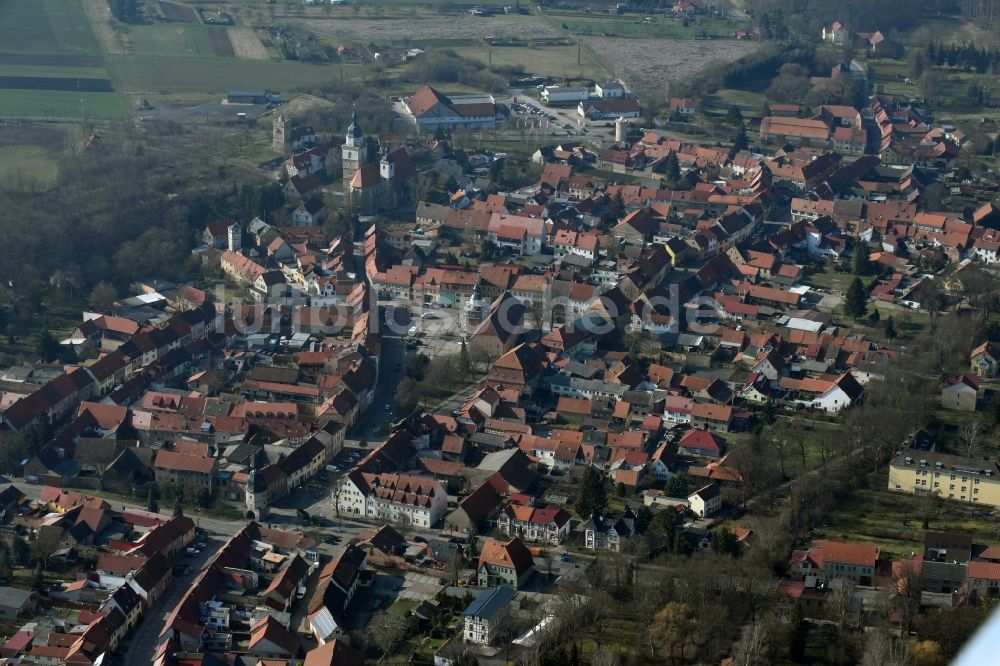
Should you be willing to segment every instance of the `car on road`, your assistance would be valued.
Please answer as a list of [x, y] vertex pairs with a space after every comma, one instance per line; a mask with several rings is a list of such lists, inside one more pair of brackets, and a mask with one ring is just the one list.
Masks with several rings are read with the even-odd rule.
[[392, 405], [388, 403], [386, 404], [385, 405], [385, 410], [387, 411], [391, 411], [392, 409]]
[[187, 547], [184, 553], [186, 557], [193, 557], [200, 554], [200, 550], [192, 547]]
[[571, 563], [572, 561], [572, 557], [571, 555], [567, 553], [568, 554], [564, 554], [560, 557], [560, 561], [564, 563]]
[[188, 565], [179, 565], [174, 567], [173, 572], [173, 576], [185, 576], [191, 573], [191, 567]]
[[323, 539], [324, 543], [334, 545], [340, 543], [341, 540], [340, 537], [331, 534], [324, 537]]

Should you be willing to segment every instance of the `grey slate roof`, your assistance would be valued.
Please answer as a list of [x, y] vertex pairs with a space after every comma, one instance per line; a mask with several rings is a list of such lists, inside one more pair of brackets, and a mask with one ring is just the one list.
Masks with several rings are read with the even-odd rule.
[[493, 618], [503, 610], [517, 594], [516, 590], [508, 585], [494, 588], [488, 588], [482, 591], [464, 611], [465, 616], [479, 617], [488, 620]]

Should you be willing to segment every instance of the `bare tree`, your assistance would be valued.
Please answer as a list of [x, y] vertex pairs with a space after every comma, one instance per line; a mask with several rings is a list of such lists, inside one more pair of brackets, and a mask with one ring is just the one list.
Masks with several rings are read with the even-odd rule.
[[339, 521], [341, 517], [340, 500], [343, 495], [345, 486], [342, 479], [337, 479], [334, 484], [330, 496], [333, 503], [336, 515]]
[[40, 560], [47, 571], [49, 562], [50, 557], [58, 550], [63, 533], [63, 528], [56, 526], [46, 526], [39, 529], [31, 545], [34, 555]]
[[910, 663], [911, 655], [908, 641], [892, 635], [884, 628], [876, 628], [866, 634], [861, 662], [861, 666], [905, 666]]
[[965, 452], [968, 457], [973, 457], [976, 451], [979, 438], [983, 429], [981, 424], [977, 421], [973, 421], [965, 424], [961, 427], [959, 432], [960, 438], [965, 448]]
[[695, 617], [690, 608], [686, 604], [677, 602], [670, 602], [654, 615], [650, 630], [650, 651], [652, 656], [656, 657], [655, 644], [664, 645], [668, 650], [672, 661], [679, 650], [680, 659], [684, 661], [685, 646], [692, 641], [697, 632], [698, 624]]
[[735, 646], [733, 666], [765, 666], [773, 663], [776, 655], [776, 629], [772, 623], [768, 622], [752, 623], [744, 629]]
[[837, 626], [839, 631], [843, 632], [849, 623], [854, 602], [854, 596], [856, 589], [856, 584], [847, 579], [839, 579], [836, 584], [828, 602], [829, 619]]
[[381, 611], [373, 616], [369, 624], [369, 633], [382, 653], [380, 662], [393, 653], [398, 646], [405, 638], [409, 629], [409, 622], [407, 617], [397, 614], [391, 614], [385, 611]]

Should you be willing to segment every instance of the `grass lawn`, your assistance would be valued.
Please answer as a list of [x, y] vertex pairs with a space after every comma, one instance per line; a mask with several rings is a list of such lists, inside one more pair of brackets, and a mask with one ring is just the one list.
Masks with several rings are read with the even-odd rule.
[[326, 84], [339, 79], [342, 68], [345, 78], [355, 78], [363, 68], [358, 65], [341, 65], [335, 66], [284, 61], [279, 62], [240, 60], [232, 58], [130, 55], [109, 56], [109, 71], [120, 89], [130, 92], [169, 94], [179, 92], [198, 92], [223, 94], [232, 89], [265, 89], [284, 92]]
[[720, 89], [713, 95], [706, 97], [703, 101], [704, 106], [709, 109], [716, 108], [722, 111], [727, 111], [733, 105], [738, 106], [745, 116], [758, 116], [767, 100], [764, 93], [760, 92], [732, 89]]
[[928, 529], [953, 531], [971, 535], [979, 543], [994, 543], [1000, 540], [1000, 518], [973, 515], [972, 508], [983, 509], [921, 497], [894, 493], [886, 489], [887, 472], [883, 471], [868, 477], [870, 487], [857, 490], [828, 516], [828, 522], [819, 531], [822, 537], [877, 544], [883, 550], [902, 555], [921, 551], [923, 546], [923, 520], [928, 518]]
[[0, 50], [12, 53], [65, 53], [98, 54], [98, 46], [87, 17], [83, 10], [80, 0], [13, 0], [0, 3]]
[[129, 107], [118, 93], [79, 93], [71, 91], [0, 90], [0, 107], [5, 115], [18, 116], [49, 116], [78, 118], [81, 113], [81, 97], [84, 101], [84, 112], [88, 117], [99, 118], [115, 118], [127, 115]]
[[600, 80], [607, 76], [606, 68], [586, 49], [580, 49], [578, 65], [578, 48], [574, 46], [506, 47], [495, 47], [480, 46], [476, 47], [461, 47], [452, 49], [463, 57], [491, 64], [496, 67], [521, 65], [528, 71], [538, 74], [558, 77], [567, 76], [578, 76]]
[[417, 608], [419, 602], [412, 599], [399, 599], [388, 608], [387, 613], [395, 615], [406, 615], [411, 611]]
[[0, 189], [27, 189], [37, 191], [49, 190], [56, 185], [58, 174], [58, 156], [41, 145], [12, 145], [0, 147]]
[[[842, 273], [836, 272], [824, 271], [813, 273], [805, 278], [805, 283], [809, 285], [834, 290], [838, 290], [845, 293], [856, 276], [850, 273]], [[876, 279], [874, 276], [862, 276], [862, 281], [868, 289]]]
[[0, 64], [0, 76], [38, 77], [59, 78], [72, 77], [106, 79], [108, 74], [103, 67], [64, 67], [52, 65], [22, 65]]

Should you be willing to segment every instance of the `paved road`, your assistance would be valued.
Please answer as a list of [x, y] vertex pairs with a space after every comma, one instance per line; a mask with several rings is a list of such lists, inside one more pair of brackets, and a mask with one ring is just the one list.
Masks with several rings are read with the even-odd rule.
[[[405, 346], [400, 335], [387, 327], [383, 327], [382, 345], [379, 363], [379, 375], [372, 403], [356, 422], [354, 426], [348, 434], [349, 438], [356, 440], [364, 439], [370, 442], [377, 439], [376, 430], [392, 418], [396, 405], [394, 396], [397, 388], [405, 373]], [[385, 409], [388, 404], [391, 409]]]
[[[210, 533], [229, 536], [234, 534], [246, 524], [241, 521], [227, 521], [203, 516], [197, 511], [190, 511], [186, 513], [196, 522], [197, 526]], [[20, 481], [11, 481], [31, 500], [36, 500], [40, 498], [43, 485], [30, 484]], [[146, 510], [146, 504], [107, 499], [113, 509], [121, 510], [124, 506], [133, 509]], [[87, 490], [73, 490], [82, 494], [87, 494]]]

